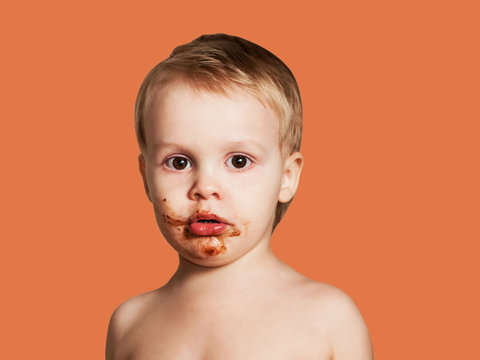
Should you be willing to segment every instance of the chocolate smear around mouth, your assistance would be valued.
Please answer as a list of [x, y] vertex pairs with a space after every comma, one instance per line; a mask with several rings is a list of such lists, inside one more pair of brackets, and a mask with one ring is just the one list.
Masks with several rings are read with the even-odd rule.
[[[216, 256], [227, 251], [224, 239], [228, 237], [235, 237], [240, 235], [241, 231], [233, 224], [228, 223], [228, 229], [221, 234], [213, 236], [198, 236], [189, 232], [189, 221], [178, 217], [169, 215], [164, 213], [163, 218], [165, 223], [178, 228], [178, 230], [183, 229], [183, 233], [186, 244], [193, 252], [193, 256], [201, 258], [208, 256]], [[201, 219], [197, 222], [214, 223], [221, 223], [217, 220]]]

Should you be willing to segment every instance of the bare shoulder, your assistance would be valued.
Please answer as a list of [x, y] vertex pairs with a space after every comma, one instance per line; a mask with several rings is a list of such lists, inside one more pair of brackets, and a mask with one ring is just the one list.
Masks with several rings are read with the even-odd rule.
[[115, 350], [129, 331], [131, 329], [138, 323], [147, 311], [150, 305], [158, 296], [158, 290], [154, 290], [152, 291], [135, 296], [127, 300], [118, 306], [114, 311], [111, 316], [108, 328], [106, 344], [106, 359], [109, 360], [114, 359]]
[[353, 301], [346, 293], [335, 287], [324, 283], [315, 282], [310, 280], [305, 286], [308, 297], [308, 308], [312, 318], [321, 323], [330, 345], [334, 360], [352, 359], [365, 360], [373, 360], [373, 355], [372, 346], [370, 336], [367, 327], [359, 310]]

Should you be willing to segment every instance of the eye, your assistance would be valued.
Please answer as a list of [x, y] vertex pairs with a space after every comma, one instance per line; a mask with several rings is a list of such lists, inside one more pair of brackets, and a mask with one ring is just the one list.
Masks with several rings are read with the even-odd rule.
[[190, 162], [187, 158], [178, 156], [174, 156], [176, 157], [169, 158], [166, 162], [166, 166], [171, 169], [179, 170], [183, 170], [191, 167], [191, 163]]
[[245, 167], [251, 164], [251, 161], [247, 156], [243, 155], [235, 155], [228, 158], [226, 163], [228, 167], [233, 168], [240, 169]]

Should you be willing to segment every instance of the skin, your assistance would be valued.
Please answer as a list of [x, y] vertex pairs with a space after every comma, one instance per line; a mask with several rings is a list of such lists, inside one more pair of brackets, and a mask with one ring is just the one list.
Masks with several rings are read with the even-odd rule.
[[[139, 166], [147, 195], [153, 206], [158, 225], [165, 238], [179, 254], [179, 267], [169, 282], [161, 288], [129, 299], [118, 307], [112, 316], [107, 337], [106, 359], [337, 359], [373, 359], [368, 331], [360, 314], [350, 298], [338, 289], [303, 277], [275, 257], [269, 246], [276, 203], [289, 201], [295, 194], [304, 160], [300, 152], [284, 156], [279, 143], [279, 124], [273, 112], [251, 96], [239, 90], [228, 97], [196, 91], [181, 82], [170, 86], [161, 97], [157, 96], [146, 124], [147, 146], [139, 157]], [[224, 233], [216, 236], [195, 236], [189, 232], [188, 223], [199, 214], [215, 214], [228, 224]], [[233, 160], [239, 156], [246, 165], [240, 168], [233, 166]], [[308, 243], [309, 239], [290, 239], [296, 242]], [[179, 160], [182, 165], [179, 169], [174, 166]]]

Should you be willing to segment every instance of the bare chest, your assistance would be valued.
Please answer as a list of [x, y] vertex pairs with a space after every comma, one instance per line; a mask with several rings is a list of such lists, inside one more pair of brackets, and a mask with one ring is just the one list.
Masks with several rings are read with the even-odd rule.
[[183, 311], [174, 311], [157, 313], [139, 322], [136, 327], [129, 332], [121, 346], [124, 356], [117, 359], [144, 360], [178, 359], [201, 360], [272, 359], [330, 360], [330, 350], [321, 327], [314, 323], [305, 313], [271, 306], [257, 309], [233, 309], [226, 307], [211, 309], [188, 308]]

